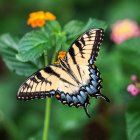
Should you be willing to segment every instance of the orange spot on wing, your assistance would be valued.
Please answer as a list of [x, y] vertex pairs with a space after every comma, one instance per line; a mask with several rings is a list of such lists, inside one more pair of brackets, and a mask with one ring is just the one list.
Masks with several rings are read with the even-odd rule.
[[57, 94], [54, 96], [58, 99], [61, 97], [59, 96], [61, 95]]
[[96, 65], [92, 64], [92, 68], [95, 68], [95, 66]]

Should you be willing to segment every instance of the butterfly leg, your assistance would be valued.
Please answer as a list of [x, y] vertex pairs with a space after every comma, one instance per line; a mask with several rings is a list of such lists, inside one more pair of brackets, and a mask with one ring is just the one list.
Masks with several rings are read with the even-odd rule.
[[100, 93], [101, 94], [95, 94], [95, 98], [101, 97], [102, 98], [108, 102], [110, 102], [110, 100], [104, 95]]
[[90, 118], [92, 116], [90, 116], [87, 106], [89, 105], [86, 103], [85, 102], [84, 107], [83, 105], [86, 115]]

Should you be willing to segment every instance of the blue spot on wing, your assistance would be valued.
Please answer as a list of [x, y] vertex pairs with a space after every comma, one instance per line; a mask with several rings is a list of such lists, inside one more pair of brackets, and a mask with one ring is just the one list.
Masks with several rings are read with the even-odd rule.
[[94, 69], [90, 69], [90, 72], [93, 74], [95, 74], [95, 70]]
[[76, 104], [80, 101], [74, 96], [73, 96], [73, 100], [74, 104]]
[[96, 81], [92, 80], [91, 82], [94, 87], [96, 87], [98, 84]]
[[80, 91], [80, 94], [82, 98], [86, 99], [87, 97], [87, 96], [84, 91]]
[[94, 59], [92, 57], [89, 62], [91, 64], [93, 64], [94, 63]]
[[88, 93], [92, 94], [93, 93], [92, 89], [91, 89], [87, 86], [86, 85], [86, 89]]
[[97, 92], [97, 89], [91, 85], [90, 84], [90, 88], [94, 93]]
[[81, 104], [84, 104], [85, 100], [84, 98], [83, 98], [79, 95], [77, 95], [77, 97]]
[[66, 100], [66, 97], [64, 93], [61, 94], [61, 99], [64, 100]]
[[95, 81], [99, 78], [94, 74], [91, 74], [92, 79]]
[[55, 91], [50, 91], [50, 94], [53, 95], [55, 94]]
[[68, 103], [72, 102], [72, 100], [71, 96], [67, 94], [66, 96], [67, 100]]

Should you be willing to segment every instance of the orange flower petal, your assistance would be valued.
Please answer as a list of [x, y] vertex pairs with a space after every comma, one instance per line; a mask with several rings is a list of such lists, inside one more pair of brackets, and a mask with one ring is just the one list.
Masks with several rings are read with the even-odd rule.
[[35, 20], [30, 24], [32, 28], [38, 27], [37, 26], [37, 21]]
[[39, 12], [34, 12], [30, 13], [29, 17], [27, 21], [27, 24], [34, 28], [37, 27], [43, 27], [45, 25], [45, 21], [48, 20], [53, 20], [57, 18], [51, 13], [50, 12], [38, 11]]
[[41, 27], [45, 25], [45, 20], [37, 20], [37, 27]]
[[46, 12], [45, 15], [45, 19], [48, 20], [55, 20], [56, 18], [56, 16], [50, 12]]

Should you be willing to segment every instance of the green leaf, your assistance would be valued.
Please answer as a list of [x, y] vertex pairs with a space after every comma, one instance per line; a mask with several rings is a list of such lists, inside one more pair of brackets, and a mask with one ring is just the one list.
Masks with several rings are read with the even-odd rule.
[[75, 20], [68, 23], [64, 26], [64, 30], [66, 33], [67, 37], [67, 41], [69, 44], [73, 42], [77, 37], [88, 30], [92, 28], [101, 28], [106, 29], [107, 27], [106, 23], [102, 21], [94, 19], [89, 19], [87, 23], [84, 25], [84, 23], [80, 21]]
[[106, 30], [107, 26], [107, 24], [103, 21], [95, 19], [90, 18], [86, 24], [83, 29], [85, 31], [91, 28], [101, 28], [105, 30]]
[[12, 48], [16, 50], [18, 49], [18, 46], [16, 42], [17, 42], [17, 39], [13, 39], [10, 35], [11, 34], [3, 34], [0, 38], [0, 46], [2, 47], [6, 47], [7, 46]]
[[60, 34], [56, 34], [55, 39], [56, 37], [56, 42], [55, 40], [56, 46], [56, 52], [54, 53], [58, 53], [62, 47], [66, 42], [66, 37], [64, 33], [58, 33]]
[[8, 50], [9, 54], [11, 55], [7, 56], [9, 55], [2, 55], [3, 57], [3, 59], [7, 66], [10, 70], [15, 72], [19, 75], [29, 76], [30, 75], [35, 72], [38, 68], [36, 65], [31, 62], [20, 62], [20, 61], [16, 59], [16, 53], [12, 53], [14, 52]]
[[61, 26], [58, 21], [54, 20], [52, 21], [47, 21], [45, 28], [47, 32], [48, 31], [50, 33], [59, 33], [61, 30]]
[[138, 97], [132, 97], [134, 98], [130, 103], [128, 107], [128, 110], [126, 114], [126, 120], [127, 132], [128, 140], [136, 140], [140, 139], [140, 130], [139, 132], [140, 128], [140, 104], [139, 99], [140, 101], [140, 96], [136, 96]]
[[106, 23], [102, 21], [94, 19], [89, 19], [89, 20], [86, 24], [86, 26], [83, 22], [76, 20], [74, 20], [69, 22], [65, 25], [63, 29], [66, 34], [67, 38], [67, 40], [65, 44], [64, 44], [62, 48], [67, 51], [73, 41], [76, 40], [77, 37], [91, 28], [101, 28], [106, 29], [107, 27]]
[[6, 34], [5, 36], [5, 34], [1, 36], [0, 39], [0, 53], [2, 57], [2, 58], [6, 64], [9, 69], [16, 72], [17, 74], [22, 75], [28, 76], [37, 70], [38, 68], [33, 62], [29, 62], [23, 63], [25, 62], [20, 62], [20, 61], [16, 59], [16, 56], [18, 47], [17, 42], [14, 41], [11, 36]]
[[[47, 49], [48, 61], [50, 64], [52, 60], [52, 58], [56, 58], [57, 57], [57, 53], [61, 50], [65, 50], [63, 49], [66, 43], [66, 36], [64, 32], [62, 30], [60, 25], [58, 21], [48, 21], [45, 27], [45, 29], [49, 36], [50, 44], [51, 47], [49, 49], [48, 51]], [[52, 55], [53, 53], [53, 57]]]
[[77, 33], [81, 32], [82, 28], [83, 30], [84, 24], [84, 23], [80, 21], [76, 20], [73, 20], [69, 22], [64, 26], [64, 29], [63, 29], [66, 34], [68, 37], [68, 38], [72, 38], [73, 36], [77, 35]]
[[66, 41], [66, 36], [64, 32], [62, 30], [60, 25], [58, 21], [54, 20], [55, 21], [48, 21], [45, 27], [46, 32], [48, 32], [49, 36], [50, 41], [51, 39], [51, 48], [53, 51], [53, 53], [58, 53], [61, 49], [64, 43], [65, 45]]
[[74, 20], [69, 22], [64, 26], [64, 30], [68, 36], [68, 38], [71, 38], [71, 36], [74, 37], [72, 36], [79, 35], [84, 32], [90, 29], [91, 28], [101, 28], [106, 29], [107, 27], [106, 23], [102, 21], [95, 19], [89, 19], [87, 23], [86, 24], [85, 26], [84, 23], [80, 21], [76, 20]]
[[33, 31], [29, 33], [25, 34], [21, 40], [20, 39], [19, 46], [19, 52], [17, 56], [17, 57], [19, 60], [24, 62], [29, 61], [35, 59], [36, 59], [42, 55], [44, 51], [45, 50], [49, 48], [50, 48], [50, 44], [49, 37], [46, 31], [43, 31], [39, 30], [37, 31]]

